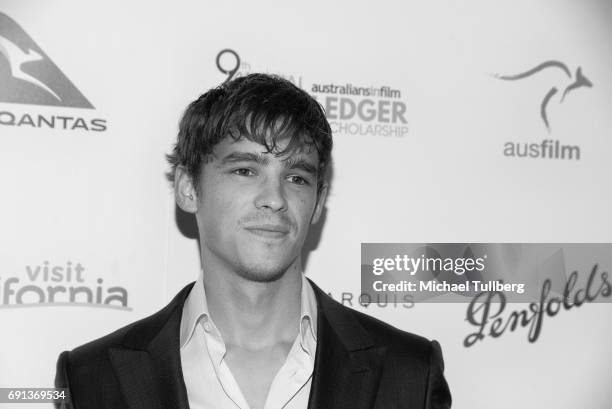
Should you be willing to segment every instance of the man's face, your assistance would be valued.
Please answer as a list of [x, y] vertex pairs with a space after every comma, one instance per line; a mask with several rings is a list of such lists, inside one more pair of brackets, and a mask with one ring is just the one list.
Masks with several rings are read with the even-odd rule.
[[[203, 261], [209, 266], [230, 270], [251, 281], [270, 281], [280, 278], [290, 265], [300, 262], [300, 253], [310, 224], [318, 221], [326, 194], [326, 188], [317, 196], [317, 181], [318, 155], [315, 149], [296, 151], [282, 157], [267, 152], [264, 146], [245, 138], [235, 141], [231, 138], [226, 138], [215, 147], [212, 155], [203, 167], [199, 184], [199, 194], [196, 215], [201, 241]], [[281, 141], [279, 148], [283, 149], [288, 141]]]

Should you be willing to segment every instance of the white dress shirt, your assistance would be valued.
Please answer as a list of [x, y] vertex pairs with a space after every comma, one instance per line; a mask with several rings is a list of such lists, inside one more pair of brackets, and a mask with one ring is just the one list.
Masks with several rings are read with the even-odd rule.
[[211, 318], [208, 309], [203, 282], [203, 273], [201, 272], [183, 307], [180, 331], [180, 352], [182, 368], [190, 409], [307, 409], [316, 352], [316, 328], [317, 306], [314, 291], [302, 273], [300, 326], [299, 331], [286, 359], [273, 380], [263, 408], [251, 408], [248, 403], [225, 360], [226, 346], [220, 333]]

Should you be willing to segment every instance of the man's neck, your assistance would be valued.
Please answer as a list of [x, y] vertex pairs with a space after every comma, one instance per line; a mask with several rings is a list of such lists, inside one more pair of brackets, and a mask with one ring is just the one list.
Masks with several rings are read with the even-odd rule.
[[256, 350], [270, 347], [282, 342], [291, 343], [299, 331], [299, 322], [301, 307], [301, 291], [302, 283], [301, 262], [298, 258], [279, 279], [271, 282], [257, 282], [248, 280], [235, 273], [212, 268], [204, 268], [204, 284], [208, 308], [212, 319], [219, 330], [226, 344], [230, 344], [249, 350]]

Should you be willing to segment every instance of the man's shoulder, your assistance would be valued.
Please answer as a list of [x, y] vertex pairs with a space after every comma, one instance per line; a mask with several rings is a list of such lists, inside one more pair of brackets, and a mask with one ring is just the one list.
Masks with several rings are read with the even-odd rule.
[[439, 348], [439, 344], [435, 341], [431, 341], [422, 336], [402, 330], [371, 316], [348, 307], [335, 300], [311, 281], [319, 300], [319, 305], [323, 310], [330, 325], [344, 343], [351, 349], [374, 346], [384, 347], [387, 356], [408, 358], [414, 363], [414, 359], [424, 364], [429, 361], [435, 348]]
[[392, 325], [372, 316], [342, 305], [334, 301], [349, 314], [353, 316], [370, 336], [376, 344], [385, 346], [389, 352], [429, 353], [431, 341], [422, 336], [402, 330]]
[[185, 287], [162, 309], [146, 317], [126, 325], [106, 335], [86, 343], [73, 349], [67, 353], [72, 366], [79, 366], [79, 363], [87, 363], [90, 367], [92, 363], [107, 360], [108, 350], [114, 348], [125, 348], [144, 349], [146, 346], [159, 331], [172, 317], [176, 318], [176, 310], [181, 307], [193, 284], [193, 282]]
[[402, 330], [371, 316], [348, 307], [344, 306], [330, 297], [323, 302], [326, 310], [330, 326], [348, 350], [376, 350], [381, 352], [387, 373], [401, 374], [409, 379], [421, 379], [423, 373], [430, 371], [433, 366], [442, 371], [444, 367], [440, 345], [434, 340], [429, 340], [422, 336]]
[[152, 315], [124, 326], [106, 335], [88, 342], [73, 349], [68, 353], [72, 365], [78, 364], [80, 362], [86, 362], [90, 364], [100, 359], [104, 359], [108, 349], [110, 348], [122, 346], [127, 334], [131, 332], [135, 328], [148, 322], [154, 318], [155, 314], [157, 314], [161, 311], [159, 311]]
[[400, 404], [409, 407], [449, 408], [451, 403], [450, 391], [443, 375], [444, 365], [441, 348], [437, 341], [404, 331], [371, 316], [342, 305], [327, 295], [323, 295], [321, 305], [325, 308], [330, 325], [350, 352], [369, 351], [368, 359], [361, 362], [379, 363], [382, 371], [377, 397], [377, 407], [395, 407]]

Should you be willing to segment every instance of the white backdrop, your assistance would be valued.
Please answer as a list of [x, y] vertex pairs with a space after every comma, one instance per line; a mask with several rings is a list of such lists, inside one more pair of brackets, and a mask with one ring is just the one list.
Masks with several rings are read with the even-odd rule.
[[[612, 242], [612, 167], [609, 159], [612, 152], [612, 4], [604, 1], [426, 1], [260, 2], [101, 2], [0, 0], [0, 12], [12, 19], [22, 31], [0, 25], [0, 37], [26, 50], [25, 32], [47, 57], [20, 67], [59, 94], [62, 83], [51, 78], [50, 59], [95, 108], [62, 107], [63, 95], [53, 100], [43, 88], [9, 70], [18, 52], [0, 51], [0, 185], [3, 193], [0, 203], [0, 387], [52, 387], [57, 355], [160, 309], [183, 286], [197, 277], [199, 266], [196, 240], [178, 226], [164, 158], [174, 142], [180, 115], [190, 101], [227, 78], [215, 64], [221, 50], [233, 49], [241, 59], [239, 74], [268, 71], [286, 76], [330, 107], [330, 120], [335, 131], [333, 179], [320, 241], [307, 258], [306, 274], [337, 299], [353, 297], [352, 306], [408, 331], [441, 341], [455, 408], [609, 408], [612, 401], [611, 304], [589, 303], [546, 320], [539, 341], [529, 344], [525, 328], [464, 348], [462, 339], [475, 329], [465, 321], [467, 304], [408, 304], [362, 307], [356, 301], [360, 291], [360, 242]], [[540, 144], [544, 139], [579, 148], [580, 159], [505, 156], [505, 144]], [[366, 99], [395, 103], [406, 122], [384, 114], [368, 122], [356, 114], [340, 119], [340, 105], [355, 106]], [[313, 85], [332, 85], [399, 90], [396, 98], [315, 92]], [[57, 118], [54, 127], [36, 123], [38, 116], [104, 120], [106, 130], [64, 129]], [[95, 300], [85, 305], [68, 302], [69, 287], [89, 287]], [[559, 63], [519, 80], [502, 80], [494, 75], [517, 75], [551, 60]], [[593, 85], [572, 89], [560, 103], [562, 91], [576, 79], [577, 66]], [[19, 305], [16, 293], [6, 294], [7, 280], [13, 279], [9, 288], [16, 292], [29, 285], [40, 287], [44, 301], [31, 289]], [[543, 100], [553, 86], [559, 90], [546, 105], [548, 131], [540, 113]], [[401, 136], [368, 131], [367, 126], [386, 126]], [[122, 287], [128, 296], [105, 304], [106, 297], [120, 292], [112, 287]], [[47, 286], [66, 286], [50, 303]], [[84, 268], [79, 276], [66, 274], [67, 263]], [[231, 67], [235, 61], [228, 52], [220, 57], [222, 67]], [[45, 279], [44, 268], [59, 268]]]

